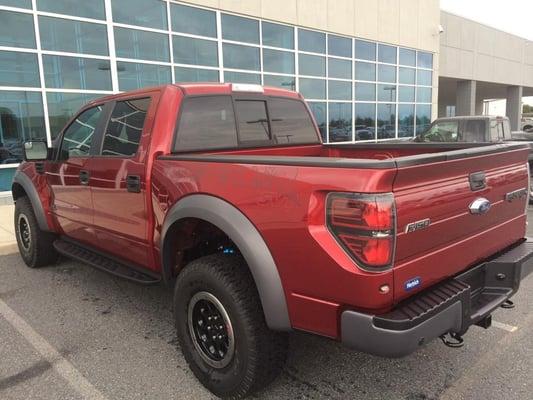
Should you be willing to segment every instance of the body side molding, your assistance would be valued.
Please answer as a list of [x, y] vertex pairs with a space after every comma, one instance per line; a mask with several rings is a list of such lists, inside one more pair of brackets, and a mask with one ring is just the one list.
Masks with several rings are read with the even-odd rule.
[[[17, 171], [14, 176], [13, 180], [13, 184], [19, 184], [24, 190], [29, 198], [40, 229], [44, 231], [51, 231], [47, 221], [46, 215], [37, 191], [33, 183], [29, 177], [23, 172]], [[15, 197], [13, 192], [13, 199], [16, 201]]]
[[230, 204], [216, 197], [200, 194], [187, 196], [178, 202], [171, 208], [166, 217], [163, 226], [161, 240], [161, 250], [163, 257], [163, 276], [167, 276], [167, 255], [170, 249], [165, 249], [166, 235], [173, 223], [184, 218], [198, 218], [213, 224], [226, 233], [231, 240], [236, 244], [246, 261], [249, 267], [257, 287], [265, 315], [266, 322], [270, 329], [286, 331], [291, 329], [291, 327], [286, 300], [279, 273], [273, 258], [266, 244], [257, 230], [244, 214]]

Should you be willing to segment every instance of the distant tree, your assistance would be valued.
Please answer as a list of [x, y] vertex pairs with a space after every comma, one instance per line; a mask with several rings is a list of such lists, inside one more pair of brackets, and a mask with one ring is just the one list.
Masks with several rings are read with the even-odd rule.
[[526, 114], [533, 113], [533, 106], [528, 104], [523, 104], [523, 113]]

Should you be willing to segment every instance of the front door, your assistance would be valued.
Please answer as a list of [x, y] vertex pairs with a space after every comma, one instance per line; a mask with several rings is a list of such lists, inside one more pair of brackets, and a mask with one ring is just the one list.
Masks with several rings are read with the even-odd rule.
[[88, 168], [91, 172], [90, 184], [94, 208], [94, 224], [98, 248], [105, 252], [120, 255], [120, 257], [140, 266], [151, 266], [151, 249], [149, 245], [150, 235], [148, 231], [148, 216], [146, 200], [145, 174], [145, 159], [148, 148], [143, 148], [142, 143], [149, 144], [149, 138], [145, 124], [151, 101], [150, 97], [117, 101], [112, 104], [112, 111], [107, 126], [104, 130], [101, 143], [98, 144], [100, 150], [88, 162]]
[[94, 242], [95, 236], [92, 228], [93, 222], [93, 205], [89, 185], [91, 178], [88, 163], [94, 139], [103, 119], [103, 106], [96, 106], [81, 112], [64, 131], [56, 160], [46, 163], [46, 176], [52, 192], [51, 209], [65, 235], [74, 239], [90, 244]]

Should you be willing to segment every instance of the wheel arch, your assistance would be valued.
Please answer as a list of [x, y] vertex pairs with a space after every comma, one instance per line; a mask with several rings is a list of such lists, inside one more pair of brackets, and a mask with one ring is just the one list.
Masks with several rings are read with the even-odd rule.
[[29, 198], [31, 204], [40, 229], [44, 231], [52, 231], [48, 225], [48, 224], [44, 208], [41, 202], [38, 192], [30, 178], [25, 174], [23, 172], [17, 171], [13, 179], [12, 188], [12, 196], [15, 203], [19, 197], [25, 196]]
[[291, 326], [288, 311], [285, 295], [278, 270], [274, 260], [267, 246], [259, 232], [246, 216], [231, 204], [214, 196], [198, 194], [188, 196], [176, 203], [167, 214], [163, 226], [160, 246], [162, 258], [162, 271], [164, 282], [170, 282], [172, 273], [172, 258], [171, 239], [167, 234], [172, 231], [172, 226], [180, 223], [183, 219], [192, 218], [203, 220], [213, 225], [226, 234], [238, 248], [245, 260], [251, 272], [259, 294], [265, 316], [266, 323], [271, 329], [283, 331], [291, 330]]

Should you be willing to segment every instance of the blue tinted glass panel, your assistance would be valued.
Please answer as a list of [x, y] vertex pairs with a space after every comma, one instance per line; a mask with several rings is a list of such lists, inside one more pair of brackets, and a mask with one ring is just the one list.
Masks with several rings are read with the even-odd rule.
[[292, 27], [266, 22], [262, 22], [262, 27], [263, 45], [268, 46], [290, 49], [294, 49], [294, 28]]
[[329, 103], [329, 142], [337, 142], [352, 141], [352, 103]]
[[395, 64], [397, 63], [397, 48], [393, 46], [384, 45], [379, 43], [378, 48], [378, 60], [381, 62]]
[[224, 67], [231, 68], [249, 70], [260, 70], [260, 63], [259, 48], [253, 47], [229, 44], [223, 44], [224, 63]]
[[317, 79], [299, 78], [299, 91], [305, 98], [310, 99], [326, 99], [326, 81]]
[[403, 104], [398, 106], [398, 137], [410, 137], [414, 136], [414, 116], [415, 108], [414, 104]]
[[222, 35], [223, 39], [255, 44], [259, 44], [259, 21], [247, 18], [239, 17], [232, 15], [222, 14]]
[[[167, 29], [167, 22], [166, 5], [164, 1], [156, 0], [112, 0], [112, 9], [113, 19], [115, 22], [152, 28], [161, 29]], [[92, 4], [92, 2], [87, 2], [87, 4]], [[76, 1], [76, 4], [81, 3]]]
[[417, 90], [417, 103], [431, 103], [432, 101], [432, 89], [430, 88], [418, 87]]
[[376, 101], [376, 85], [372, 83], [368, 83], [356, 82], [355, 85], [355, 101]]
[[400, 67], [399, 70], [399, 82], [405, 84], [413, 84], [414, 86], [416, 79], [416, 70], [412, 68], [406, 68]]
[[396, 81], [396, 67], [392, 66], [384, 65], [379, 65], [378, 70], [378, 81], [382, 82], [386, 82], [395, 83]]
[[355, 103], [355, 140], [374, 140], [376, 133], [376, 118], [375, 120], [376, 112], [376, 103]]
[[289, 90], [296, 90], [296, 77], [281, 76], [269, 75], [264, 75], [264, 86], [271, 86], [278, 87]]
[[326, 50], [326, 35], [323, 33], [302, 29], [298, 29], [298, 40], [299, 50], [304, 51], [325, 54]]
[[36, 54], [0, 51], [0, 86], [38, 87], [40, 87], [40, 80], [39, 76], [37, 56]]
[[403, 65], [412, 66], [416, 66], [416, 52], [417, 51], [409, 49], [401, 48], [399, 50], [399, 64]]
[[431, 71], [423, 70], [418, 70], [417, 73], [417, 85], [431, 86], [432, 84], [432, 73]]
[[352, 58], [352, 40], [347, 38], [332, 35], [328, 35], [328, 54], [331, 55]]
[[327, 104], [319, 102], [310, 102], [308, 104], [311, 111], [318, 126], [323, 142], [327, 142], [327, 138], [326, 113]]
[[378, 139], [385, 139], [392, 138], [396, 137], [396, 104], [378, 104], [377, 113], [377, 125], [378, 127], [377, 134]]
[[169, 48], [168, 35], [131, 29], [116, 27], [114, 28], [116, 52], [117, 56], [123, 58], [130, 58], [157, 61], [169, 62]]
[[29, 9], [32, 9], [31, 0], [0, 0], [0, 5], [15, 7]]
[[343, 79], [352, 79], [352, 62], [347, 60], [343, 60], [339, 59], [329, 58], [328, 61], [329, 65], [328, 66], [328, 73], [329, 77]]
[[175, 67], [175, 79], [176, 83], [183, 82], [219, 82], [219, 72], [215, 70], [211, 70], [191, 68], [181, 67]]
[[376, 81], [376, 65], [372, 63], [360, 62], [355, 62], [355, 80]]
[[171, 3], [170, 6], [172, 31], [191, 34], [210, 37], [217, 37], [216, 20], [216, 14], [212, 11]]
[[384, 84], [379, 84], [377, 88], [378, 88], [378, 101], [392, 102], [396, 102], [396, 95], [397, 87], [396, 85]]
[[48, 109], [50, 126], [52, 139], [54, 140], [74, 114], [87, 103], [102, 96], [98, 94], [68, 93], [48, 92], [47, 97]]
[[37, 8], [39, 11], [43, 11], [76, 16], [104, 20], [105, 18], [105, 13], [104, 0], [79, 1], [73, 0], [37, 0]]
[[328, 83], [328, 89], [329, 99], [334, 100], [352, 100], [352, 82], [337, 81], [329, 80]]
[[376, 59], [376, 43], [358, 40], [355, 40], [355, 47], [354, 58], [358, 59], [373, 61], [377, 60]]
[[34, 29], [33, 16], [28, 14], [19, 13], [7, 11], [0, 11], [0, 46], [28, 48], [36, 48]]
[[299, 73], [302, 75], [325, 77], [326, 69], [325, 61], [325, 57], [316, 56], [304, 54], [299, 54]]
[[88, 90], [112, 90], [111, 82], [110, 65], [109, 60], [102, 60], [71, 57], [44, 55], [43, 60], [46, 87], [51, 88], [85, 89]]
[[158, 65], [122, 62], [117, 62], [117, 66], [119, 83], [119, 90], [124, 91], [133, 90], [141, 88], [171, 83], [171, 67]]
[[431, 122], [431, 105], [416, 105], [416, 130], [417, 134], [425, 131], [429, 126]]
[[217, 42], [212, 41], [178, 36], [174, 36], [173, 39], [174, 63], [198, 65], [213, 66], [218, 66], [218, 57]]
[[427, 68], [432, 69], [433, 67], [433, 56], [431, 53], [419, 52], [418, 53], [418, 67], [423, 68]]
[[261, 84], [261, 79], [259, 74], [253, 74], [237, 72], [229, 71], [225, 71], [224, 76], [225, 82], [238, 83]]
[[399, 93], [399, 101], [402, 102], [414, 102], [415, 100], [415, 87], [413, 86], [400, 86]]
[[294, 59], [294, 53], [267, 49], [263, 49], [263, 65], [264, 71], [269, 72], [273, 72], [289, 74], [294, 74], [295, 70]]
[[[2, 91], [0, 98], [0, 164], [8, 164], [22, 161], [22, 143], [27, 140], [36, 139], [46, 139], [46, 134], [42, 100], [41, 93], [17, 91]], [[11, 182], [5, 182], [8, 183], [6, 190], [11, 190]]]
[[102, 55], [108, 56], [107, 37], [107, 30], [105, 25], [40, 16], [39, 21], [41, 45], [44, 50], [61, 51], [75, 53]]

